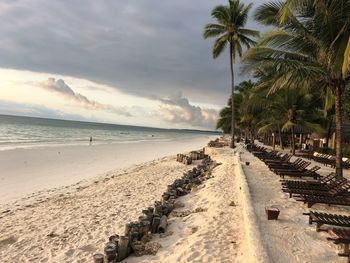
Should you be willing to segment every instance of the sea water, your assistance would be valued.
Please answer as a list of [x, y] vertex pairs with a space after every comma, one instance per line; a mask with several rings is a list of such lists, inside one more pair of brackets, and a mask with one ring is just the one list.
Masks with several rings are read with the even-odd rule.
[[220, 133], [215, 132], [192, 130], [163, 129], [100, 123], [63, 120], [16, 116], [0, 115], [0, 150], [19, 148], [25, 148], [64, 145], [85, 145], [90, 143], [90, 137], [92, 137], [92, 144], [129, 143], [135, 143], [145, 141], [169, 141], [187, 139], [202, 137], [209, 137]]

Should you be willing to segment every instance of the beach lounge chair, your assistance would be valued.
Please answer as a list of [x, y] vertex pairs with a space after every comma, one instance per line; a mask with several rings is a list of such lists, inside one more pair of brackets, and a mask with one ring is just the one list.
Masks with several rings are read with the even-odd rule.
[[[305, 174], [306, 177], [308, 175], [308, 171], [306, 168], [312, 163], [302, 160], [297, 163], [295, 163], [291, 165], [287, 165], [279, 167], [270, 167], [269, 166], [270, 170], [279, 175], [283, 178], [283, 177], [288, 175], [292, 176], [294, 173], [297, 177], [298, 174], [306, 173]], [[320, 175], [316, 175], [312, 177], [317, 177]]]
[[319, 196], [332, 197], [342, 195], [345, 193], [347, 193], [350, 187], [350, 182], [345, 179], [343, 180], [339, 180], [328, 186], [323, 186], [315, 189], [315, 187], [311, 187], [307, 189], [303, 189], [289, 188], [283, 189], [284, 192], [289, 193], [290, 199], [293, 195], [304, 195]]
[[295, 161], [291, 162], [288, 161], [284, 162], [276, 162], [269, 164], [268, 163], [268, 167], [272, 170], [273, 169], [288, 169], [292, 167], [296, 167], [300, 165], [300, 164], [306, 162], [303, 159], [299, 158], [298, 157]]
[[318, 166], [315, 166], [310, 169], [305, 169], [301, 171], [302, 170], [295, 170], [287, 171], [289, 170], [284, 171], [280, 171], [279, 173], [280, 177], [284, 178], [285, 176], [294, 177], [312, 177], [315, 179], [319, 178], [321, 176], [315, 172], [322, 168]]
[[317, 232], [321, 231], [320, 227], [323, 225], [329, 225], [345, 227], [350, 227], [350, 216], [341, 215], [325, 213], [313, 211], [308, 212], [310, 213], [304, 213], [304, 215], [308, 215], [309, 217], [309, 224], [316, 223], [316, 230]]
[[317, 190], [318, 189], [322, 189], [329, 190], [338, 185], [347, 181], [345, 178], [340, 179], [336, 179], [336, 177], [333, 177], [333, 179], [328, 181], [325, 183], [315, 183], [320, 181], [314, 181], [311, 183], [306, 182], [308, 181], [302, 182], [304, 181], [294, 181], [294, 183], [290, 182], [289, 184], [282, 184], [282, 189], [313, 189]]
[[308, 162], [301, 159], [298, 159], [291, 163], [288, 163], [274, 164], [268, 166], [270, 170], [276, 173], [279, 171], [281, 172], [291, 170], [296, 170], [300, 171], [304, 169], [312, 163], [310, 162]]
[[350, 206], [350, 196], [346, 195], [342, 196], [331, 197], [325, 196], [302, 195], [295, 200], [303, 202], [308, 205], [306, 206], [309, 208], [318, 203], [322, 204], [333, 205]]
[[336, 173], [333, 172], [326, 176], [322, 178], [321, 176], [319, 180], [308, 180], [304, 181], [298, 180], [287, 180], [283, 179], [281, 180], [282, 186], [299, 186], [301, 187], [305, 185], [305, 186], [314, 185], [319, 185], [326, 184], [336, 179]]
[[338, 253], [338, 256], [344, 257], [348, 257], [348, 263], [350, 262], [350, 253], [349, 249], [350, 239], [350, 231], [349, 229], [339, 228], [330, 228], [332, 229], [328, 229], [328, 234], [331, 236], [326, 239], [334, 242], [334, 244], [341, 245], [342, 245], [343, 249], [343, 251], [342, 253]]
[[275, 164], [277, 165], [283, 163], [289, 163], [290, 159], [291, 159], [292, 155], [286, 154], [284, 155], [279, 156], [281, 157], [270, 159], [265, 159], [264, 161], [266, 165], [271, 165]]

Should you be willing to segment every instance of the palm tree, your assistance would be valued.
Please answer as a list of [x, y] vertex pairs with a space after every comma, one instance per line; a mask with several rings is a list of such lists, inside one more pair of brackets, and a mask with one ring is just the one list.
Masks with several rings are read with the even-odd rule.
[[[253, 30], [244, 28], [248, 18], [248, 13], [252, 6], [252, 4], [245, 5], [238, 0], [229, 0], [227, 5], [218, 5], [213, 9], [211, 14], [217, 23], [210, 23], [205, 26], [203, 36], [205, 39], [210, 38], [216, 38], [213, 48], [213, 55], [214, 59], [224, 52], [226, 45], [229, 44], [230, 58], [231, 82], [231, 101], [234, 102], [234, 95], [235, 91], [234, 86], [234, 65], [237, 53], [241, 59], [243, 52], [243, 45], [248, 49], [256, 43], [251, 37], [258, 37], [260, 32]], [[235, 125], [234, 108], [234, 103], [232, 103], [231, 130], [231, 148], [234, 148], [234, 131]]]
[[275, 75], [270, 81], [272, 93], [282, 87], [288, 87], [292, 86], [307, 89], [315, 87], [332, 93], [334, 97], [336, 132], [336, 172], [338, 177], [342, 177], [342, 95], [346, 85], [350, 80], [350, 0], [287, 0], [283, 2], [271, 2], [260, 6], [255, 14], [255, 18], [263, 24], [276, 27], [261, 38], [256, 48], [250, 49], [245, 59], [246, 63], [246, 70], [255, 70], [262, 66], [274, 67]]
[[[234, 97], [235, 111], [234, 115], [235, 121], [235, 122], [239, 124], [243, 124], [242, 120], [243, 116], [246, 121], [247, 116], [244, 117], [245, 112], [242, 111], [243, 107], [241, 106], [244, 101], [246, 100], [245, 96], [249, 96], [249, 91], [254, 87], [254, 83], [253, 82], [249, 80], [250, 81], [242, 81], [239, 85], [235, 86], [235, 91], [237, 92]], [[231, 96], [228, 101], [227, 106], [222, 109], [219, 113], [219, 120], [218, 118], [216, 129], [221, 129], [224, 133], [228, 133], [231, 131], [232, 111], [232, 105], [231, 100], [232, 102]], [[244, 121], [245, 124], [247, 122], [245, 121]]]

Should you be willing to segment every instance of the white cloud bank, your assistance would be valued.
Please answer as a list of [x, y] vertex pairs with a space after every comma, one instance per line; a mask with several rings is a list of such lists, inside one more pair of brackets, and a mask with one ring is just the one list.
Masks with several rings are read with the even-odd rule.
[[160, 106], [160, 112], [163, 119], [168, 122], [172, 123], [185, 124], [189, 124], [195, 127], [204, 127], [214, 129], [215, 127], [218, 116], [218, 112], [214, 109], [202, 108], [198, 106], [191, 105], [188, 99], [183, 97], [181, 93], [166, 99], [159, 98], [157, 99], [162, 103]]
[[53, 92], [59, 95], [64, 98], [73, 102], [77, 105], [83, 108], [91, 110], [108, 111], [120, 115], [128, 117], [134, 116], [124, 107], [116, 107], [108, 104], [104, 104], [93, 100], [88, 99], [87, 97], [79, 93], [74, 92], [74, 90], [70, 87], [61, 79], [56, 80], [53, 78], [49, 78], [48, 80], [40, 83], [40, 87], [48, 91]]

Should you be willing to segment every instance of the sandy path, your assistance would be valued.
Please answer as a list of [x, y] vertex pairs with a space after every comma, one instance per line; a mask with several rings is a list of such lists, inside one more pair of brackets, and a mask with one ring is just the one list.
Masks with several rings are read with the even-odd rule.
[[[262, 236], [264, 245], [271, 259], [271, 262], [282, 262], [286, 263], [305, 262], [346, 262], [346, 260], [337, 256], [337, 246], [325, 239], [329, 236], [323, 232], [316, 232], [315, 225], [309, 225], [307, 216], [301, 214], [309, 211], [306, 205], [291, 198], [281, 190], [280, 178], [268, 169], [264, 163], [245, 150], [242, 150], [241, 158], [243, 162], [247, 161], [251, 162], [250, 166], [243, 166], [248, 182], [254, 206]], [[280, 209], [281, 213], [278, 221], [267, 221], [265, 214], [265, 206], [275, 205]], [[349, 208], [342, 208], [338, 206], [328, 207], [324, 205], [319, 204], [312, 206], [312, 210], [316, 210], [337, 213], [350, 214]], [[327, 168], [320, 173], [325, 174], [330, 170]]]

